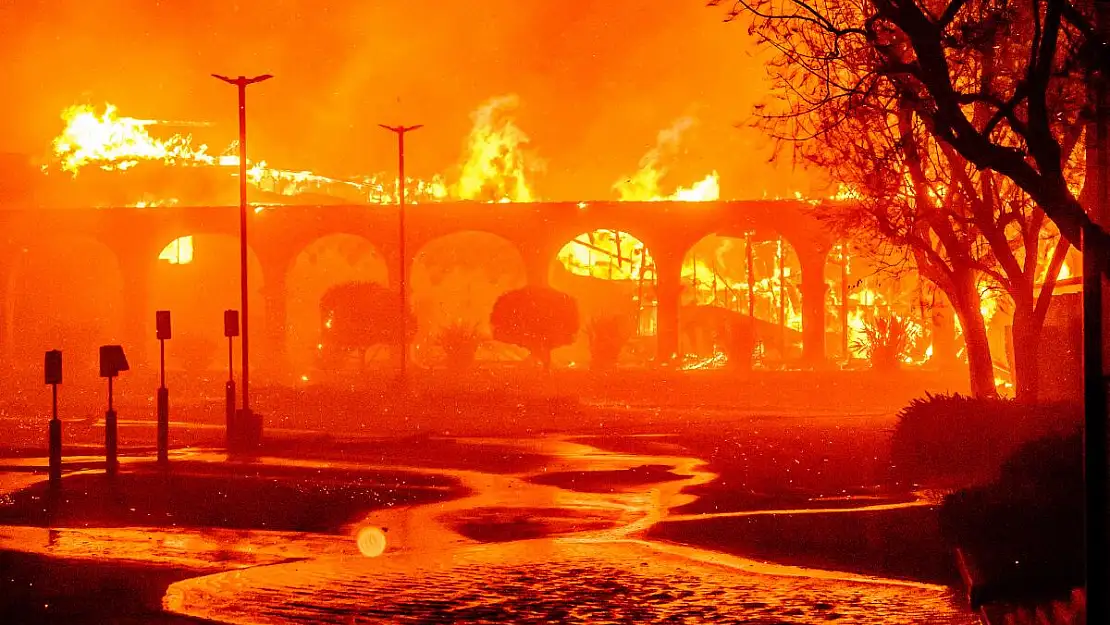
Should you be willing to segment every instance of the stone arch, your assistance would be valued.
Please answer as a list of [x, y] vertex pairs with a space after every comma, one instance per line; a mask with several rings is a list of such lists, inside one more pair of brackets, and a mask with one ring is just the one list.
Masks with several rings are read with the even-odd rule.
[[[524, 286], [528, 280], [527, 264], [519, 247], [504, 237], [482, 230], [460, 230], [427, 240], [415, 250], [409, 275], [410, 302], [417, 320], [417, 331], [414, 343], [414, 362], [434, 365], [442, 356], [436, 345], [437, 334], [450, 324], [461, 323], [474, 326], [485, 336], [489, 335], [489, 316], [495, 302], [503, 293]], [[479, 351], [477, 358], [486, 360], [516, 357], [515, 352], [499, 349], [497, 345], [487, 344]]]
[[92, 385], [98, 382], [98, 345], [124, 342], [126, 309], [124, 273], [117, 253], [96, 237], [68, 233], [53, 236], [40, 236], [17, 247], [7, 279], [7, 294], [4, 329], [8, 355], [18, 380], [24, 376], [37, 378], [41, 384], [42, 352], [51, 349], [62, 349], [66, 384]]
[[286, 311], [284, 340], [289, 363], [299, 375], [304, 375], [316, 366], [321, 327], [320, 300], [329, 287], [348, 282], [370, 282], [389, 286], [389, 274], [387, 260], [377, 246], [362, 236], [345, 232], [334, 232], [319, 236], [306, 244], [292, 260], [285, 275], [285, 293]]
[[802, 260], [787, 236], [770, 229], [754, 229], [746, 232], [706, 235], [688, 249], [683, 259], [680, 324], [682, 328], [680, 345], [684, 353], [700, 358], [712, 358], [720, 350], [713, 333], [724, 318], [739, 315], [750, 322], [757, 344], [757, 361], [762, 358], [766, 364], [777, 366], [800, 359], [802, 348], [803, 310], [802, 299]]
[[589, 362], [590, 350], [587, 329], [595, 320], [615, 316], [624, 320], [630, 338], [624, 352], [624, 359], [646, 363], [655, 357], [658, 285], [655, 261], [648, 246], [635, 234], [618, 230], [592, 230], [573, 237], [561, 245], [549, 264], [549, 285], [571, 295], [578, 301], [581, 330], [577, 341], [557, 355], [572, 362]]
[[[226, 372], [227, 364], [226, 340], [223, 335], [223, 310], [241, 308], [240, 273], [240, 245], [238, 237], [228, 233], [203, 231], [181, 232], [178, 238], [168, 238], [162, 248], [164, 252], [180, 239], [189, 239], [192, 257], [177, 262], [161, 256], [150, 260], [148, 297], [150, 310], [168, 310], [172, 313], [173, 339], [167, 346], [167, 370], [189, 372], [188, 378], [203, 377], [210, 371]], [[263, 345], [266, 314], [263, 267], [254, 250], [248, 247], [249, 335], [252, 356], [260, 353]], [[241, 338], [234, 341], [235, 376], [239, 378]], [[256, 357], [251, 365], [253, 375], [264, 363]], [[158, 348], [153, 340], [148, 344], [151, 351]]]

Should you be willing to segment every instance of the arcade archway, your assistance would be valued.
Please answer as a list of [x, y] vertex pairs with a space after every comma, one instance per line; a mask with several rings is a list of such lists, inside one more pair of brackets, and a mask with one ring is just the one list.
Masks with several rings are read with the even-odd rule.
[[[150, 308], [172, 311], [174, 337], [167, 350], [167, 369], [189, 372], [189, 377], [205, 377], [212, 370], [227, 370], [226, 344], [223, 334], [223, 312], [228, 309], [241, 309], [239, 240], [231, 235], [199, 233], [181, 237], [167, 243], [151, 271]], [[265, 309], [262, 268], [252, 249], [248, 251], [249, 322], [252, 354], [258, 353], [255, 347], [263, 344]], [[234, 358], [238, 378], [241, 340], [236, 340]], [[152, 353], [156, 346], [152, 339], [150, 346]], [[252, 363], [252, 372], [258, 365]]]
[[286, 277], [287, 300], [286, 321], [286, 348], [290, 364], [298, 375], [305, 375], [317, 366], [321, 343], [321, 320], [320, 303], [325, 291], [336, 285], [352, 282], [368, 282], [388, 286], [389, 280], [387, 264], [381, 252], [369, 241], [357, 235], [338, 233], [318, 238], [303, 249], [295, 258]]
[[590, 362], [590, 336], [592, 332], [613, 333], [624, 342], [619, 360], [624, 363], [645, 365], [653, 359], [656, 351], [657, 283], [654, 261], [646, 245], [634, 235], [623, 231], [602, 229], [584, 233], [565, 243], [550, 264], [549, 283], [552, 287], [565, 292], [574, 297], [578, 304], [581, 332], [573, 345], [556, 352], [556, 359], [569, 363]]
[[23, 247], [15, 258], [9, 280], [5, 336], [17, 380], [27, 376], [37, 377], [41, 383], [43, 351], [54, 349], [63, 350], [65, 384], [90, 385], [98, 382], [98, 346], [121, 342], [124, 322], [124, 306], [142, 304], [124, 302], [124, 283], [118, 259], [111, 249], [91, 237], [79, 236], [46, 237]]
[[683, 284], [680, 314], [680, 346], [692, 367], [709, 367], [724, 364], [726, 328], [738, 323], [748, 328], [753, 338], [753, 362], [758, 366], [778, 367], [799, 359], [802, 353], [801, 265], [792, 245], [783, 237], [754, 232], [738, 236], [707, 235], [691, 247], [685, 256], [682, 271]]
[[424, 366], [436, 366], [446, 358], [439, 345], [443, 332], [471, 329], [482, 339], [476, 356], [477, 360], [498, 360], [519, 358], [517, 351], [486, 339], [490, 338], [489, 317], [497, 298], [504, 293], [524, 286], [527, 281], [526, 267], [517, 247], [502, 237], [482, 231], [461, 231], [436, 238], [423, 245], [414, 257], [410, 276], [411, 302], [418, 326], [413, 346], [413, 359]]

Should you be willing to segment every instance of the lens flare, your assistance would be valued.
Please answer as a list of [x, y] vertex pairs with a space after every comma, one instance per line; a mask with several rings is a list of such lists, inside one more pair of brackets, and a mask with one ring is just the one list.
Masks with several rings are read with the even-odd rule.
[[367, 557], [378, 557], [385, 551], [387, 544], [386, 536], [382, 529], [375, 527], [365, 527], [358, 532], [357, 539], [357, 545], [361, 554]]

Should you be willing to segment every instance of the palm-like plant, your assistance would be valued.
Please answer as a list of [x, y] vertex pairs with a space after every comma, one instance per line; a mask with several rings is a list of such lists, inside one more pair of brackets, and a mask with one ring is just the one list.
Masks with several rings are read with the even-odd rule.
[[919, 328], [908, 320], [896, 314], [877, 318], [872, 322], [864, 324], [861, 335], [854, 339], [851, 346], [853, 350], [860, 352], [870, 361], [872, 368], [882, 370], [896, 369], [909, 353], [920, 333]]
[[475, 325], [461, 322], [454, 322], [441, 330], [436, 337], [436, 344], [445, 352], [447, 366], [454, 370], [462, 370], [468, 368], [473, 362], [478, 348], [483, 340], [480, 333]]

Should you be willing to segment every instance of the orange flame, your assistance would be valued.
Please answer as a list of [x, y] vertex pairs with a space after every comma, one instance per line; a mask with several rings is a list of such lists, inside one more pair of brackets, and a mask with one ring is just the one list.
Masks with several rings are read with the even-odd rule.
[[692, 202], [719, 200], [719, 186], [718, 173], [714, 171], [703, 179], [688, 188], [679, 187], [673, 194], [665, 195], [661, 190], [660, 183], [670, 169], [665, 162], [673, 157], [677, 153], [682, 134], [693, 125], [694, 119], [687, 117], [678, 119], [671, 127], [658, 132], [656, 145], [640, 159], [640, 169], [629, 177], [614, 184], [612, 188], [619, 193], [621, 201], [685, 201]]
[[107, 170], [123, 170], [131, 167], [141, 160], [158, 160], [173, 164], [197, 164], [212, 165], [216, 159], [207, 153], [207, 146], [192, 147], [192, 136], [176, 134], [164, 141], [151, 137], [146, 128], [159, 122], [149, 120], [140, 120], [128, 117], [119, 117], [115, 106], [108, 104], [103, 114], [98, 116], [93, 107], [86, 105], [70, 106], [63, 111], [61, 117], [66, 123], [65, 129], [53, 142], [54, 153], [60, 160], [61, 168], [76, 177], [80, 168], [92, 164]]
[[461, 168], [459, 180], [451, 189], [453, 196], [459, 199], [499, 202], [531, 202], [537, 199], [528, 182], [528, 174], [543, 168], [542, 163], [525, 153], [524, 149], [530, 140], [506, 113], [518, 105], [517, 95], [507, 95], [493, 98], [477, 109], [471, 116], [474, 124], [467, 140], [467, 153]]

